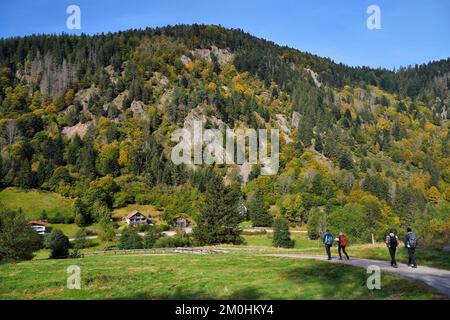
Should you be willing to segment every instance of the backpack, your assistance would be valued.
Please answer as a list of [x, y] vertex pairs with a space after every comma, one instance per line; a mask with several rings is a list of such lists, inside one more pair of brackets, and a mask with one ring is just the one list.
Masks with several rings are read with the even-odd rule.
[[347, 245], [347, 239], [345, 235], [344, 235], [340, 236], [340, 238], [341, 246], [344, 247]]
[[398, 246], [398, 242], [396, 237], [395, 235], [393, 236], [389, 235], [389, 246], [393, 248], [396, 248]]
[[333, 239], [332, 235], [328, 233], [328, 234], [325, 235], [325, 244], [330, 245], [334, 244], [333, 243]]
[[414, 233], [412, 233], [409, 235], [409, 239], [408, 241], [410, 248], [415, 248], [417, 245], [417, 239]]

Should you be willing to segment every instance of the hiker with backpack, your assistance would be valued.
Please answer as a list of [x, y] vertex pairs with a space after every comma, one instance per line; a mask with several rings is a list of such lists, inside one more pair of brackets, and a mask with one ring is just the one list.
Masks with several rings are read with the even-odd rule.
[[347, 242], [348, 242], [346, 237], [344, 233], [340, 231], [339, 236], [337, 239], [338, 246], [339, 260], [342, 260], [342, 256], [341, 251], [344, 253], [347, 259], [348, 260], [349, 260], [349, 256], [346, 251]]
[[328, 260], [331, 260], [331, 247], [333, 243], [334, 240], [332, 234], [328, 231], [330, 230], [326, 230], [326, 232], [323, 237], [323, 242], [325, 246], [326, 251], [328, 258]]
[[398, 237], [397, 236], [392, 230], [386, 237], [386, 241], [385, 242], [389, 250], [389, 252], [391, 259], [391, 266], [395, 268], [397, 268], [397, 264], [395, 256], [396, 256], [396, 251], [399, 241]]
[[413, 268], [417, 268], [417, 266], [415, 258], [415, 250], [417, 246], [417, 238], [414, 233], [413, 233], [411, 228], [407, 228], [407, 232], [404, 239], [404, 244], [408, 251], [408, 266], [410, 266]]

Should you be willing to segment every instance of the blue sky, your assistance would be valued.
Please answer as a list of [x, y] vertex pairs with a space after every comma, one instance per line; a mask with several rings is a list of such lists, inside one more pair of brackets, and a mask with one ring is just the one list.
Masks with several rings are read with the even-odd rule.
[[[218, 24], [226, 27], [241, 28], [254, 35], [285, 45], [309, 52], [351, 65], [366, 65], [391, 68], [450, 57], [450, 0], [277, 0], [149, 0], [145, 1], [131, 0], [52, 0], [25, 1], [21, 0], [0, 0], [0, 37], [21, 36], [36, 33], [95, 33], [182, 23], [195, 23]], [[81, 31], [74, 31], [66, 29], [66, 7], [74, 3], [81, 7]], [[377, 4], [381, 10], [381, 30], [369, 30], [366, 26], [367, 15], [366, 10], [370, 4]]]

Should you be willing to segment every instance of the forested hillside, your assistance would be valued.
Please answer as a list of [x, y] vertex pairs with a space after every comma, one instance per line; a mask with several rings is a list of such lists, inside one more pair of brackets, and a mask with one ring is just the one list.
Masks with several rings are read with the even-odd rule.
[[[154, 205], [164, 211], [164, 218], [169, 225], [179, 215], [189, 216], [202, 225], [205, 221], [205, 210], [221, 204], [237, 210], [242, 200], [247, 204], [249, 217], [237, 216], [242, 220], [250, 218], [256, 226], [271, 225], [273, 218], [279, 215], [286, 217], [293, 226], [307, 223], [310, 236], [319, 235], [328, 224], [333, 231], [345, 230], [350, 237], [359, 241], [368, 241], [372, 235], [381, 240], [389, 230], [413, 226], [424, 241], [447, 241], [450, 235], [450, 59], [393, 71], [365, 67], [355, 68], [254, 37], [240, 30], [225, 29], [218, 26], [179, 26], [129, 31], [92, 36], [40, 35], [0, 40], [0, 187], [36, 188], [53, 191], [76, 200], [73, 212], [65, 220], [83, 226], [99, 221], [109, 221], [112, 210], [133, 203]], [[193, 120], [202, 120], [206, 128], [278, 128], [282, 133], [280, 170], [276, 176], [261, 176], [259, 166], [175, 166], [170, 159], [172, 132], [178, 128], [190, 128]]]

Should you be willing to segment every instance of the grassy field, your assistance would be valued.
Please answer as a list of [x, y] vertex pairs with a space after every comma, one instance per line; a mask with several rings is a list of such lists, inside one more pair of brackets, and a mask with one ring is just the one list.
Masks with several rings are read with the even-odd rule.
[[[382, 274], [382, 289], [372, 291], [366, 288], [366, 270], [342, 265], [334, 265], [316, 261], [288, 259], [239, 254], [195, 255], [175, 254], [162, 256], [135, 255], [117, 256], [112, 255], [90, 256], [80, 259], [52, 260], [36, 260], [12, 264], [0, 264], [0, 299], [390, 299], [435, 299], [440, 297], [418, 284], [399, 278]], [[78, 265], [81, 269], [81, 290], [70, 290], [66, 288], [67, 268], [71, 265]]]
[[14, 210], [21, 208], [29, 219], [38, 219], [41, 212], [45, 210], [49, 216], [54, 216], [58, 211], [68, 216], [72, 211], [72, 201], [69, 199], [55, 193], [38, 190], [30, 190], [28, 191], [16, 188], [5, 188], [0, 193], [0, 203]]

